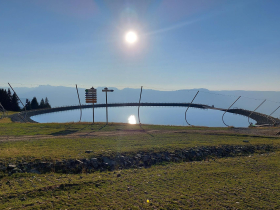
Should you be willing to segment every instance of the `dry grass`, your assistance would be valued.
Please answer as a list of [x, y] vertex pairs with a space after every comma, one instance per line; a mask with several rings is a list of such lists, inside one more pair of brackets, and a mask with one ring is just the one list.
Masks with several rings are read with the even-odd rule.
[[4, 124], [8, 123], [12, 123], [11, 119], [6, 117], [1, 119], [0, 118], [0, 123], [6, 123]]

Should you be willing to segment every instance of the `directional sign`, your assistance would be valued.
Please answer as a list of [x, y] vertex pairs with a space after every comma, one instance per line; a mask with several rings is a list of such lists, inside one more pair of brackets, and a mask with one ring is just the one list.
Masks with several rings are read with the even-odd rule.
[[96, 89], [87, 89], [84, 91], [89, 92], [96, 92]]
[[89, 97], [97, 97], [97, 95], [95, 94], [87, 94], [84, 96]]
[[102, 92], [114, 92], [114, 90], [102, 90]]
[[86, 99], [86, 101], [97, 101], [97, 99]]
[[97, 103], [97, 90], [92, 87], [91, 89], [86, 89], [85, 91], [85, 95], [86, 103], [92, 103], [93, 107], [93, 124], [94, 122], [94, 103]]
[[86, 99], [86, 103], [97, 103], [97, 100], [95, 99]]
[[95, 97], [96, 98], [98, 96], [94, 95], [87, 95], [85, 96], [91, 98]]
[[87, 96], [88, 94], [88, 96], [92, 95], [96, 96], [98, 94], [94, 93], [86, 93], [85, 96]]
[[96, 96], [98, 94], [94, 93], [86, 93], [85, 96]]
[[97, 103], [97, 93], [96, 89], [92, 88], [90, 89], [86, 89], [85, 92], [86, 103]]

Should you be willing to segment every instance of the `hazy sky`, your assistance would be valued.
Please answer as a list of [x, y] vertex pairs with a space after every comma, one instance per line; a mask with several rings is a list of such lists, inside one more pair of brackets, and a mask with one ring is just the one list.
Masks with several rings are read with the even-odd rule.
[[[15, 86], [33, 86], [49, 84], [53, 85], [89, 87], [93, 86], [138, 87], [142, 85], [147, 88], [170, 89], [206, 88], [213, 90], [271, 90], [280, 91], [280, 0], [274, 0], [102, 0], [0, 0], [0, 86], [5, 86], [9, 82]], [[124, 34], [130, 30], [137, 32], [139, 38], [137, 43], [130, 45], [124, 41]]]

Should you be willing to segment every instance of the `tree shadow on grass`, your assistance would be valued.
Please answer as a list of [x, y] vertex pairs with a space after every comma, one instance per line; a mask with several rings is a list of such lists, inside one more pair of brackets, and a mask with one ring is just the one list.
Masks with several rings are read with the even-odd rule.
[[[85, 137], [89, 135], [94, 132], [96, 131], [94, 130], [89, 132], [86, 134], [81, 136]], [[98, 130], [99, 131], [106, 127], [108, 125], [104, 124], [106, 125], [102, 125]]]
[[67, 135], [72, 134], [78, 132], [78, 130], [71, 130], [65, 129], [67, 130], [64, 130], [52, 133], [50, 135], [56, 136]]
[[143, 128], [141, 124], [140, 123], [140, 127], [143, 131], [144, 132], [152, 137], [153, 137], [155, 136], [149, 133]]

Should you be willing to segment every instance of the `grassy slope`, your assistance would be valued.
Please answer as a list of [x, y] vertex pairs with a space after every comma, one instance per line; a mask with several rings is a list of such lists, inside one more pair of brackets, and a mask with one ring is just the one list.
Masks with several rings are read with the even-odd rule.
[[[155, 166], [147, 169], [133, 169], [123, 170], [119, 172], [97, 172], [92, 174], [68, 175], [53, 174], [41, 175], [30, 175], [27, 177], [21, 177], [13, 175], [12, 177], [5, 177], [0, 180], [0, 209], [7, 209], [12, 207], [18, 209], [36, 209], [49, 209], [51, 208], [58, 209], [153, 209], [157, 208], [172, 209], [280, 209], [280, 152], [267, 155], [256, 155], [245, 157], [239, 157], [223, 159], [219, 159], [215, 161], [207, 162], [177, 163], [159, 166]], [[121, 177], [117, 177], [117, 173], [121, 173]]]
[[[90, 123], [31, 123], [2, 123], [0, 126], [0, 136], [6, 135], [9, 136], [35, 135], [59, 135], [66, 134], [70, 132], [72, 133], [79, 132], [104, 132], [109, 131], [130, 130], [142, 130], [139, 125], [119, 124], [110, 124], [106, 126], [104, 123], [95, 123], [94, 125]], [[143, 125], [142, 128], [150, 130], [191, 130], [189, 129], [202, 130], [206, 127], [195, 127], [175, 126], [171, 126], [149, 125]], [[221, 128], [208, 128], [206, 129], [210, 130], [214, 130], [218, 129], [221, 130]], [[229, 129], [227, 128], [222, 128], [223, 129]]]
[[[0, 209], [7, 209], [11, 208], [20, 209], [24, 208], [29, 209], [61, 209], [126, 209], [130, 208], [143, 209], [167, 208], [174, 209], [280, 209], [279, 199], [280, 195], [280, 151], [274, 153], [262, 155], [257, 154], [250, 157], [239, 157], [220, 159], [209, 162], [173, 163], [155, 166], [147, 169], [130, 169], [121, 171], [74, 175], [66, 174], [16, 174], [0, 178]], [[38, 139], [0, 143], [0, 161], [11, 162], [13, 158], [21, 161], [25, 158], [44, 158], [48, 157], [53, 159], [90, 157], [102, 154], [122, 153], [126, 152], [135, 153], [142, 151], [149, 151], [174, 150], [178, 148], [188, 148], [198, 146], [229, 144], [249, 144], [242, 141], [249, 140], [251, 144], [275, 144], [280, 145], [280, 138], [256, 137], [241, 135], [221, 135], [174, 133], [163, 134], [155, 133], [151, 135], [144, 133], [136, 135], [126, 135], [104, 136], [85, 138], [60, 138], [59, 134], [65, 134], [70, 131], [81, 132], [97, 132], [127, 130], [137, 130], [140, 126], [126, 125], [114, 125], [103, 127], [103, 124], [92, 125], [88, 124], [35, 124], [1, 123], [0, 128], [0, 136], [10, 137], [14, 135], [21, 137], [42, 134], [56, 137], [49, 139]], [[165, 126], [143, 126], [149, 130], [176, 130], [180, 131], [206, 128]], [[83, 152], [87, 149], [95, 152], [88, 155]], [[206, 129], [215, 130], [215, 127]], [[148, 198], [151, 203], [146, 203]], [[121, 176], [117, 177], [118, 172]]]
[[[197, 146], [239, 145], [249, 145], [242, 141], [247, 140], [250, 144], [269, 144], [280, 145], [280, 138], [262, 137], [255, 137], [243, 135], [237, 135], [221, 134], [217, 135], [201, 134], [179, 132], [177, 133], [153, 133], [152, 135], [144, 132], [134, 135], [95, 136], [88, 138], [76, 137], [66, 138], [59, 137], [58, 133], [64, 133], [70, 129], [79, 129], [85, 131], [93, 133], [94, 132], [124, 130], [137, 130], [140, 126], [132, 125], [121, 125], [107, 126], [99, 131], [101, 125], [97, 125], [65, 124], [25, 124], [11, 123], [20, 135], [19, 136], [42, 134], [43, 133], [54, 138], [42, 139], [38, 138], [21, 141], [0, 142], [0, 160], [5, 160], [20, 159], [24, 157], [24, 159], [40, 159], [45, 158], [54, 160], [72, 158], [88, 158], [102, 154], [110, 156], [120, 153], [136, 153], [140, 151], [145, 152], [173, 151], [177, 149], [185, 149]], [[184, 130], [195, 129], [195, 128], [161, 126], [145, 126], [151, 130], [156, 128], [159, 129], [172, 130], [177, 129], [180, 131]], [[7, 130], [1, 128], [0, 134], [6, 136]], [[93, 150], [93, 153], [87, 154], [84, 152], [87, 150]], [[12, 129], [11, 124], [6, 124], [6, 128]], [[87, 135], [87, 132], [82, 135]]]

